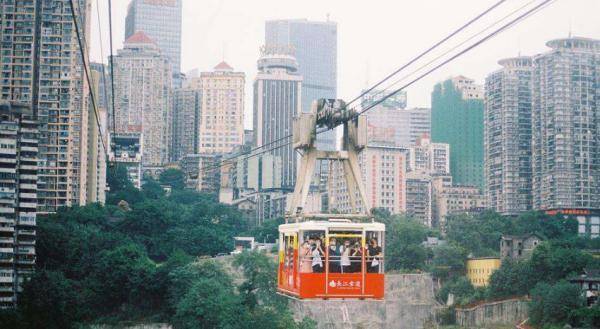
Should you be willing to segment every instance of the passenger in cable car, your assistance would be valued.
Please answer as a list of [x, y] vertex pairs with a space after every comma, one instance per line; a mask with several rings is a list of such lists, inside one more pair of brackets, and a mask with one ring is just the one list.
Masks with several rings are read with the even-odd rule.
[[357, 240], [352, 248], [352, 252], [351, 256], [352, 260], [350, 270], [350, 272], [354, 273], [361, 272], [362, 262], [362, 249], [360, 244]]
[[379, 257], [380, 259], [382, 253], [382, 249], [378, 244], [376, 239], [372, 238], [367, 249], [367, 256], [369, 260], [367, 264], [368, 267], [367, 270], [368, 273], [379, 273], [379, 264], [380, 266]]
[[322, 248], [321, 249], [321, 244], [319, 239], [318, 238], [312, 246], [311, 245], [312, 251], [311, 253], [312, 257], [312, 272], [317, 273], [323, 273], [323, 264], [322, 257], [320, 257], [324, 254]]
[[340, 250], [338, 246], [337, 247], [337, 242], [336, 238], [331, 238], [329, 244], [329, 272], [332, 273], [339, 273], [340, 271]]
[[352, 252], [350, 245], [350, 240], [345, 240], [342, 246], [340, 246], [340, 262], [341, 272], [344, 273], [349, 273], [351, 265], [350, 258], [351, 250]]
[[305, 241], [302, 245], [300, 252], [301, 261], [300, 266], [300, 272], [303, 273], [311, 273], [312, 271], [311, 250], [311, 244], [308, 242], [313, 240], [309, 239], [309, 241]]

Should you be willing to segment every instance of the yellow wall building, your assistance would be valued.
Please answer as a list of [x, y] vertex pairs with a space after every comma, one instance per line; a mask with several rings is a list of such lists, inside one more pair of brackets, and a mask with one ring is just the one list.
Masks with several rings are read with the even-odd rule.
[[499, 257], [483, 257], [479, 258], [471, 258], [467, 260], [466, 265], [466, 272], [467, 276], [471, 282], [475, 287], [480, 287], [488, 285], [491, 274], [500, 267], [501, 261]]

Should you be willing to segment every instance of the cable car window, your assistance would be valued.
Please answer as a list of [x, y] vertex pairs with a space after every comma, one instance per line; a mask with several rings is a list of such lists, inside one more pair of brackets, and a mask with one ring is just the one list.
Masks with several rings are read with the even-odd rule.
[[379, 231], [366, 231], [366, 244], [367, 242], [366, 251], [366, 261], [367, 273], [384, 273], [383, 263], [384, 259], [383, 255], [384, 255], [383, 251], [384, 233]]
[[362, 271], [362, 259], [363, 247], [361, 242], [362, 240], [362, 231], [335, 230], [331, 230], [329, 235], [328, 248], [328, 268], [330, 273], [356, 273]]
[[309, 231], [300, 231], [300, 246], [299, 251], [300, 273], [323, 273], [325, 268], [325, 248], [324, 244], [325, 232], [324, 230], [313, 230]]

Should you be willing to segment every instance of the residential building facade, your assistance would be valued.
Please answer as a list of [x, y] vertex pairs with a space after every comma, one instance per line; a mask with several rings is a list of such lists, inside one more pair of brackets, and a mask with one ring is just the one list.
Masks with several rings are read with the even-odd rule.
[[431, 138], [433, 142], [450, 144], [450, 171], [455, 183], [459, 185], [467, 185], [476, 186], [483, 189], [484, 181], [483, 177], [484, 173], [483, 165], [484, 161], [483, 130], [484, 123], [483, 114], [483, 87], [476, 84], [474, 80], [461, 76], [459, 76], [437, 84], [432, 93], [431, 126]]
[[22, 284], [27, 276], [31, 275], [35, 269], [36, 251], [36, 223], [38, 164], [38, 124], [34, 117], [30, 103], [22, 103], [11, 101], [0, 101], [0, 253], [0, 309], [9, 308], [16, 306], [18, 293], [22, 291]]
[[447, 175], [450, 171], [450, 152], [449, 145], [444, 143], [432, 143], [428, 135], [424, 135], [418, 138], [414, 146], [409, 149], [408, 167], [410, 171], [423, 171], [428, 173], [431, 175]]
[[530, 210], [532, 205], [531, 184], [532, 177], [531, 168], [531, 149], [532, 127], [531, 118], [532, 68], [532, 59], [528, 57], [519, 57], [501, 60], [502, 69], [492, 73], [486, 78], [485, 87], [484, 137], [485, 161], [485, 192], [489, 208], [505, 215], [515, 215]]
[[244, 72], [235, 72], [229, 64], [222, 62], [214, 67], [214, 72], [201, 72], [201, 113], [199, 127], [198, 145], [199, 153], [208, 154], [213, 153], [224, 154], [232, 151], [243, 144], [244, 132], [243, 120], [244, 112], [244, 96], [245, 76]]
[[600, 209], [600, 87], [600, 40], [573, 37], [564, 39], [551, 40], [547, 44], [552, 50], [534, 57], [532, 108], [532, 138], [533, 208], [537, 210], [566, 209]]
[[145, 33], [140, 31], [132, 35], [125, 41], [123, 49], [119, 50], [113, 61], [114, 65], [115, 95], [115, 109], [116, 133], [141, 133], [144, 146], [143, 150], [142, 163], [144, 170], [165, 165], [169, 160], [171, 132], [172, 106], [170, 89], [171, 85], [171, 66], [167, 58], [162, 55], [157, 45]]
[[184, 81], [184, 87], [173, 91], [173, 126], [172, 130], [173, 134], [172, 139], [172, 153], [171, 157], [172, 161], [178, 161], [189, 154], [198, 154], [199, 150], [198, 144], [199, 140], [199, 131], [201, 111], [201, 92], [200, 88], [193, 88], [186, 86]]
[[452, 185], [452, 176], [446, 175], [432, 177], [432, 226], [440, 228], [444, 233], [446, 229], [447, 217], [451, 215], [470, 213], [476, 213], [480, 212], [486, 208], [486, 202], [485, 197], [478, 187], [468, 186]]
[[418, 138], [425, 134], [430, 135], [431, 116], [431, 112], [429, 108], [416, 108], [406, 109], [406, 94], [400, 94], [377, 105], [373, 105], [381, 96], [386, 94], [381, 91], [374, 90], [364, 95], [361, 101], [361, 105], [363, 109], [371, 108], [364, 114], [368, 119], [368, 139], [370, 144], [387, 144], [391, 146], [404, 147], [414, 146]]
[[[58, 207], [86, 203], [87, 156], [88, 88], [82, 68], [82, 60], [70, 10], [70, 0], [24, 1], [9, 0], [0, 3], [0, 14], [2, 23], [0, 51], [2, 55], [0, 100], [23, 102], [30, 105], [39, 123], [39, 149], [38, 212], [54, 212]], [[90, 2], [86, 0], [73, 1], [75, 12], [80, 13], [77, 18], [80, 31], [85, 40], [89, 40], [89, 10]], [[65, 9], [57, 11], [56, 7]]]
[[[256, 147], [276, 148], [278, 140], [280, 144], [284, 144], [283, 139], [293, 133], [293, 119], [301, 113], [302, 77], [297, 73], [298, 65], [294, 57], [293, 50], [290, 46], [270, 45], [261, 47], [261, 57], [258, 61], [258, 74], [254, 82], [254, 106], [253, 129]], [[281, 177], [278, 178], [281, 188], [293, 190], [296, 179], [296, 172], [299, 158], [291, 144], [268, 152], [274, 159], [274, 164], [280, 163], [280, 169]]]

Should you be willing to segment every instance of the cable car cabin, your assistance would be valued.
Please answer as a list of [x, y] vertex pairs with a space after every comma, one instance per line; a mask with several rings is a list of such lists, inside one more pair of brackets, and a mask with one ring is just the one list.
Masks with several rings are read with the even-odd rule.
[[319, 299], [340, 298], [363, 299], [384, 299], [384, 243], [385, 225], [380, 223], [354, 223], [347, 220], [334, 220], [328, 221], [309, 221], [279, 225], [279, 247], [278, 292], [302, 299]]

